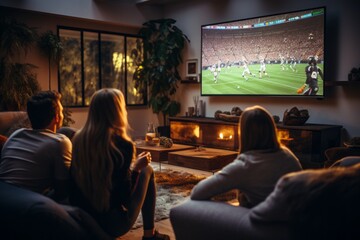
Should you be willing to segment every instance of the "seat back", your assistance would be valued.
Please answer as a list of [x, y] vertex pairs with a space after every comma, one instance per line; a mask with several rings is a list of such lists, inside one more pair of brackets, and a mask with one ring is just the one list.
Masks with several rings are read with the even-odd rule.
[[83, 227], [59, 204], [49, 198], [37, 193], [17, 187], [7, 183], [0, 181], [0, 233], [1, 239], [86, 239], [90, 239], [91, 238]]

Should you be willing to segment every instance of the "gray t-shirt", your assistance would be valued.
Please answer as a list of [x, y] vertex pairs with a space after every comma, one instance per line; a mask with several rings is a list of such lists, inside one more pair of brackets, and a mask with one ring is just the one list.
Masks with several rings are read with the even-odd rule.
[[214, 196], [237, 188], [242, 194], [244, 194], [248, 202], [247, 208], [248, 207], [254, 206], [265, 200], [265, 199], [273, 190], [278, 180], [284, 175], [291, 172], [302, 170], [300, 163], [296, 156], [288, 149], [286, 147], [282, 147], [279, 151], [269, 150], [255, 150], [240, 154], [233, 162], [224, 167], [221, 171], [210, 177], [201, 181], [193, 189], [191, 195], [191, 199], [196, 200], [207, 200]]
[[54, 180], [66, 180], [70, 178], [69, 171], [71, 160], [72, 144], [69, 138], [62, 134], [58, 134], [48, 130], [36, 130], [23, 128], [14, 132], [9, 138], [3, 147], [0, 163], [0, 180], [40, 193], [44, 193], [54, 187]]

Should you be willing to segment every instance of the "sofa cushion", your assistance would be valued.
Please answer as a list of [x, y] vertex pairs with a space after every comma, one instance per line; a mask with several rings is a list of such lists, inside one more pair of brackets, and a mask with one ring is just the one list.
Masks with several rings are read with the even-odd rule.
[[326, 157], [326, 160], [324, 164], [325, 167], [329, 167], [331, 166], [337, 161], [345, 157], [350, 156], [360, 156], [360, 147], [331, 147], [333, 148], [326, 149], [324, 153]]
[[0, 112], [0, 134], [7, 136], [10, 136], [12, 132], [13, 132], [18, 129], [24, 127], [30, 127], [30, 122], [28, 119], [27, 113], [24, 111], [10, 111], [6, 112]]
[[360, 156], [347, 156], [349, 157], [345, 157], [337, 161], [332, 165], [330, 166], [333, 167], [347, 167], [355, 165], [359, 163], [360, 163]]
[[254, 221], [267, 222], [272, 221], [287, 222], [289, 227], [292, 239], [360, 239], [360, 229], [356, 224], [360, 215], [360, 163], [354, 166], [346, 168], [338, 168], [319, 170], [309, 170], [286, 175], [280, 179], [274, 191], [264, 202], [253, 208], [250, 214], [250, 218]]
[[3, 182], [0, 182], [0, 210], [1, 214], [0, 221], [0, 226], [3, 236], [8, 236], [14, 239], [19, 239], [22, 237], [33, 239], [62, 239], [77, 239], [75, 238], [84, 239], [87, 234], [70, 216], [59, 204], [44, 196], [24, 189], [19, 188]]
[[58, 133], [64, 134], [66, 136], [71, 140], [72, 140], [77, 131], [77, 129], [70, 127], [62, 127], [58, 129], [57, 132]]
[[190, 199], [172, 208], [170, 212], [170, 220], [177, 240], [186, 240], [190, 239], [205, 240], [216, 240], [220, 239], [233, 240], [241, 239], [254, 240], [260, 240], [264, 239], [271, 240], [280, 240], [287, 239], [287, 230], [282, 224], [274, 223], [263, 224], [255, 223], [249, 220], [250, 209], [239, 206], [235, 206], [222, 202], [212, 201], [210, 200], [206, 201], [190, 200]]
[[105, 233], [91, 216], [81, 209], [73, 206], [63, 205], [57, 203], [51, 199], [40, 194], [5, 183], [0, 180], [0, 239], [48, 239], [61, 240], [65, 239], [108, 240], [113, 239]]

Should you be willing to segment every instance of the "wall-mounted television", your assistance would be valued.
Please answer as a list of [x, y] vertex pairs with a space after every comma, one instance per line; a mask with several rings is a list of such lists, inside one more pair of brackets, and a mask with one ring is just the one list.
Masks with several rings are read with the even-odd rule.
[[201, 96], [280, 96], [313, 97], [320, 98], [324, 97], [324, 56], [325, 7], [316, 8], [258, 17], [203, 25], [201, 27]]

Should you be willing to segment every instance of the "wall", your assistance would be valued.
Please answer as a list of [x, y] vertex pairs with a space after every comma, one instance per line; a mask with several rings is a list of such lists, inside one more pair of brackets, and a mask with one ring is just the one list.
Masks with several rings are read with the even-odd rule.
[[[151, 7], [141, 10], [129, 1], [114, 2], [111, 6], [105, 5], [104, 2], [84, 1], [86, 0], [78, 1], [64, 0], [60, 4], [54, 1], [40, 1], [32, 0], [23, 2], [1, 1], [0, 6], [0, 16], [7, 16], [25, 23], [30, 27], [35, 27], [39, 33], [50, 30], [56, 33], [58, 25], [90, 29], [133, 34], [137, 34], [142, 23], [146, 21], [145, 16], [151, 18], [156, 18], [160, 15], [158, 10]], [[37, 66], [36, 72], [38, 81], [42, 90], [48, 90], [50, 85], [52, 90], [58, 90], [57, 67], [53, 66], [51, 69], [51, 84], [49, 84], [49, 74], [48, 61], [34, 46], [29, 53], [18, 61], [23, 62], [31, 63]], [[147, 106], [142, 107], [130, 107], [128, 110], [128, 116], [132, 129], [131, 136], [144, 136], [148, 122], [154, 122], [156, 127], [158, 124], [158, 119]], [[71, 108], [72, 118], [76, 122], [71, 127], [80, 128], [84, 125], [87, 115], [88, 108]], [[148, 10], [153, 10], [147, 15]]]
[[150, 7], [143, 8], [140, 6], [135, 5], [133, 0], [115, 0], [117, 1], [109, 0], [64, 0], [60, 1], [54, 0], [28, 0], [24, 1], [2, 0], [0, 2], [0, 6], [4, 6], [33, 11], [58, 15], [88, 19], [131, 26], [139, 26], [148, 19], [158, 18], [162, 12], [158, 8]]
[[[183, 60], [196, 58], [200, 59], [201, 53], [200, 30], [202, 24], [206, 24], [259, 16], [323, 6], [327, 7], [326, 26], [326, 79], [330, 81], [346, 81], [348, 72], [354, 67], [360, 67], [360, 52], [359, 48], [360, 34], [357, 23], [360, 22], [360, 2], [355, 0], [345, 0], [341, 1], [333, 0], [301, 0], [275, 0], [271, 1], [259, 0], [215, 0], [211, 1], [196, 0], [192, 1], [183, 1], [165, 7], [164, 12], [166, 16], [177, 20], [177, 25], [191, 40]], [[357, 110], [360, 102], [360, 83], [354, 87], [348, 86], [341, 86], [326, 88], [327, 94], [324, 100], [310, 99], [301, 100], [296, 98], [246, 97], [201, 97], [207, 104], [206, 116], [213, 117], [215, 110], [230, 111], [233, 106], [238, 106], [243, 109], [254, 104], [260, 104], [267, 108], [275, 115], [282, 117], [284, 111], [296, 106], [300, 109], [307, 108], [311, 116], [307, 122], [343, 125], [345, 129], [344, 138], [360, 136], [360, 111]], [[182, 84], [180, 89], [182, 102], [182, 115], [186, 110], [188, 106], [194, 106], [192, 96], [200, 94], [200, 86], [192, 84]]]
[[[271, 14], [322, 6], [327, 6], [326, 53], [326, 76], [329, 81], [347, 81], [347, 75], [351, 68], [360, 66], [360, 53], [358, 46], [360, 35], [357, 24], [360, 20], [359, 8], [360, 2], [356, 0], [344, 0], [340, 1], [334, 0], [274, 0], [270, 1], [262, 0], [185, 0], [166, 5], [162, 8], [147, 5], [135, 6], [131, 0], [112, 1], [108, 0], [64, 0], [60, 2], [53, 0], [44, 1], [40, 0], [14, 1], [8, 0], [2, 0], [0, 5], [81, 18], [110, 22], [116, 25], [127, 26], [139, 26], [147, 20], [157, 18], [161, 16], [173, 18], [177, 21], [176, 25], [190, 38], [191, 42], [185, 51], [184, 60], [194, 58], [200, 59], [200, 26], [204, 24]], [[360, 136], [360, 130], [358, 126], [360, 118], [360, 112], [358, 108], [360, 97], [358, 93], [360, 89], [359, 84], [357, 87], [345, 86], [340, 86], [326, 89], [328, 93], [324, 100], [309, 99], [301, 100], [293, 98], [247, 97], [200, 97], [207, 103], [206, 116], [211, 118], [216, 110], [229, 110], [234, 106], [238, 106], [243, 109], [254, 104], [260, 104], [267, 108], [275, 115], [281, 116], [285, 110], [295, 106], [308, 109], [311, 116], [307, 122], [343, 125], [345, 129], [344, 138]], [[157, 117], [148, 109], [129, 109], [129, 116], [130, 122], [135, 130], [133, 135], [143, 135], [147, 121], [153, 121], [157, 125]], [[181, 84], [176, 97], [181, 100], [183, 116], [188, 106], [193, 106], [192, 96], [200, 94], [199, 84]], [[73, 115], [77, 123], [74, 127], [81, 127], [87, 114], [87, 108], [73, 109]], [[183, 65], [180, 69], [184, 76], [185, 70]], [[72, 20], [73, 25], [78, 21]]]

